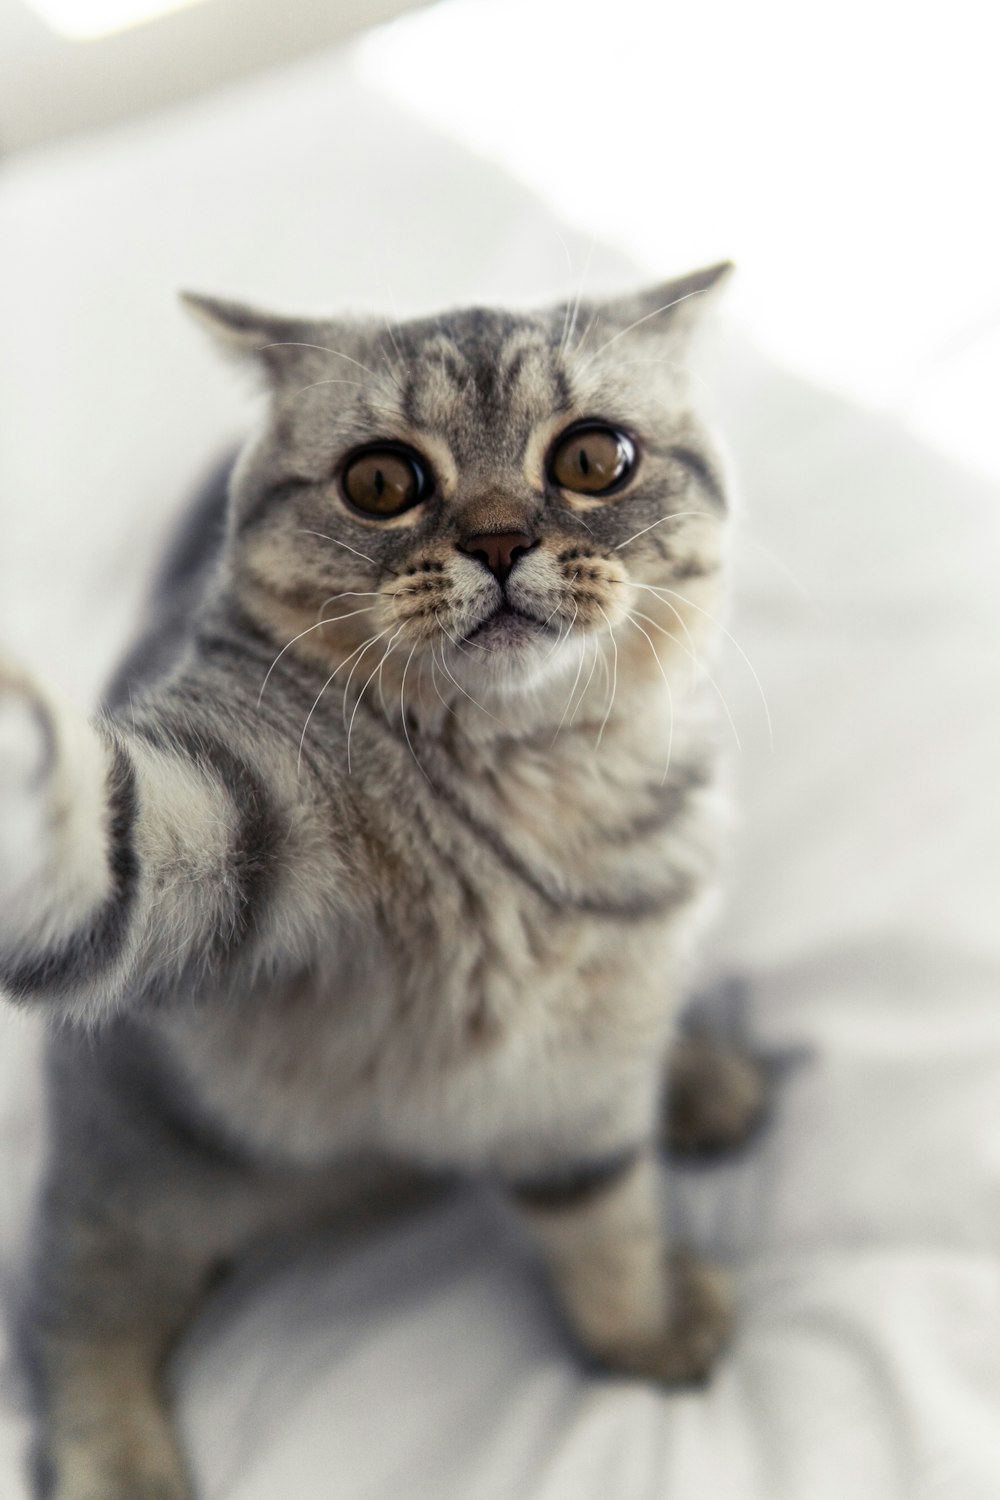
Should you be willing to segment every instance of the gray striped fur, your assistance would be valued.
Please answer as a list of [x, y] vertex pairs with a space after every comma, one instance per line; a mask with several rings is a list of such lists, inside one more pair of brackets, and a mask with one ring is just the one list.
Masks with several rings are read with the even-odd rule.
[[[689, 403], [683, 352], [700, 303], [723, 267], [637, 298], [523, 315], [475, 310], [398, 326], [269, 318], [227, 304], [191, 299], [222, 341], [263, 367], [273, 401], [233, 472], [224, 538], [219, 488], [199, 504], [200, 547], [184, 543], [146, 644], [124, 666], [105, 711], [88, 725], [10, 668], [0, 671], [0, 979], [14, 1000], [51, 1016], [51, 1158], [24, 1328], [40, 1409], [39, 1489], [59, 1500], [181, 1500], [193, 1493], [159, 1393], [159, 1365], [215, 1267], [263, 1235], [311, 1223], [345, 1201], [373, 1203], [410, 1173], [474, 1173], [508, 1186], [547, 1260], [568, 1321], [590, 1353], [617, 1367], [676, 1383], [704, 1377], [726, 1330], [725, 1303], [716, 1278], [664, 1250], [655, 1158], [662, 1071], [693, 948], [717, 879], [719, 791], [703, 670], [722, 599], [726, 493], [718, 461]], [[345, 507], [336, 478], [345, 453], [377, 437], [413, 445], [437, 477], [432, 499], [395, 520], [366, 519]], [[603, 500], [554, 490], [545, 458], [559, 432], [583, 417], [610, 420], [634, 437], [640, 462], [623, 490]], [[459, 542], [475, 534], [518, 531], [536, 541], [507, 579], [508, 622], [483, 629], [501, 585]]]

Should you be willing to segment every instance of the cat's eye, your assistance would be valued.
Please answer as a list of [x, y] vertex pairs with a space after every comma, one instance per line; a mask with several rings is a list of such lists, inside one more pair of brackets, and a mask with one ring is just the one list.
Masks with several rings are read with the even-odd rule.
[[431, 489], [430, 475], [416, 454], [408, 448], [382, 445], [368, 448], [356, 454], [344, 469], [341, 482], [345, 496], [352, 507], [368, 516], [386, 518], [398, 516], [423, 500]]
[[602, 495], [620, 486], [632, 472], [636, 457], [634, 445], [626, 434], [605, 423], [587, 422], [571, 428], [559, 439], [552, 451], [549, 462], [549, 474], [552, 481], [564, 489], [584, 494]]

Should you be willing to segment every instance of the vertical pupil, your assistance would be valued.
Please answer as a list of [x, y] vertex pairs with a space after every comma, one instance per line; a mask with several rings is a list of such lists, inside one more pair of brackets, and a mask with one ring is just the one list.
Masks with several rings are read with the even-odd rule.
[[385, 481], [383, 473], [381, 469], [377, 469], [375, 474], [374, 485], [377, 497], [381, 500], [385, 487]]
[[579, 466], [581, 471], [584, 475], [588, 475], [590, 471], [590, 464], [585, 450], [582, 446], [579, 451]]

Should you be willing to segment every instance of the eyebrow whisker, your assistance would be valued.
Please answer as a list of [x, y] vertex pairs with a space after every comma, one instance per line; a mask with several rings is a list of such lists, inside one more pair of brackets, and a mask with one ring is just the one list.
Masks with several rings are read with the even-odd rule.
[[600, 354], [620, 339], [644, 323], [660, 315], [684, 301], [701, 294], [709, 288], [701, 287], [682, 295], [637, 319], [631, 324], [614, 335], [598, 348], [584, 363], [580, 370], [588, 368]]
[[381, 563], [339, 539], [307, 528], [297, 528], [301, 533], [315, 536], [340, 546], [357, 556], [370, 563], [377, 568], [381, 568], [395, 576], [400, 576], [393, 569], [389, 568], [387, 564]]

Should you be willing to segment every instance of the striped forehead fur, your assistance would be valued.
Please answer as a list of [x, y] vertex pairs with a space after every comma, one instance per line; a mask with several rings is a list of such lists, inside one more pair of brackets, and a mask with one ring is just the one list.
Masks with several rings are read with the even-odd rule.
[[[490, 582], [462, 556], [463, 539], [477, 534], [520, 533], [532, 543], [509, 587], [514, 607], [552, 627], [514, 660], [479, 655], [473, 672], [462, 659], [450, 664], [462, 690], [479, 680], [487, 693], [519, 691], [575, 673], [589, 638], [619, 629], [642, 647], [655, 634], [657, 657], [684, 654], [670, 638], [679, 628], [683, 648], [706, 633], [698, 613], [711, 603], [724, 547], [726, 495], [717, 457], [692, 407], [685, 363], [694, 291], [671, 298], [668, 288], [647, 297], [521, 314], [476, 308], [404, 324], [353, 321], [281, 323], [282, 339], [264, 343], [273, 396], [269, 422], [238, 465], [234, 486], [234, 574], [242, 604], [266, 629], [298, 639], [290, 651], [335, 666], [357, 651], [365, 661], [386, 654], [378, 679], [396, 689], [403, 662], [411, 662], [411, 690], [446, 641], [464, 643], [483, 608]], [[434, 484], [430, 501], [389, 520], [358, 515], [345, 500], [341, 477], [346, 457], [379, 441], [416, 452]], [[560, 493], [549, 468], [552, 446], [573, 423], [605, 421], [634, 440], [638, 463], [626, 486], [606, 499]], [[705, 594], [692, 603], [652, 593], [682, 583]]]

